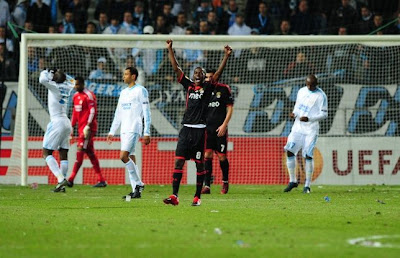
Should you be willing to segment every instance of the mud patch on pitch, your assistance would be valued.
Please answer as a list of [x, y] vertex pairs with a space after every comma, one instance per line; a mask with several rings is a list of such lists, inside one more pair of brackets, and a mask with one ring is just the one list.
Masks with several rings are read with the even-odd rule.
[[350, 245], [354, 245], [367, 247], [378, 248], [399, 248], [400, 250], [400, 235], [375, 235], [373, 236], [356, 238], [347, 240], [347, 241]]

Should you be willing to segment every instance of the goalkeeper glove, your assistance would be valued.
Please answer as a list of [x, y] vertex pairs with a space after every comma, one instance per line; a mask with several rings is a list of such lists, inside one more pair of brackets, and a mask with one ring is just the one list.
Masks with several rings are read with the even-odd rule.
[[90, 126], [88, 125], [86, 125], [83, 130], [84, 137], [87, 138], [89, 134], [90, 130]]

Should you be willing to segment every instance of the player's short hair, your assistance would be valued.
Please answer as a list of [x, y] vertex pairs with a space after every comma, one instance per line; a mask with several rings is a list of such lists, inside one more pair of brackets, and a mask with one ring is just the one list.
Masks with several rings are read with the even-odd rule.
[[216, 69], [211, 68], [207, 68], [206, 71], [208, 73], [214, 73], [212, 74], [216, 73]]
[[136, 75], [136, 78], [138, 78], [138, 70], [134, 67], [128, 67], [124, 70], [129, 70], [131, 75]]
[[66, 75], [63, 71], [58, 69], [54, 74], [53, 78], [53, 82], [54, 81], [57, 83], [63, 83], [66, 79]]
[[84, 78], [81, 76], [76, 76], [75, 79], [75, 81], [78, 81], [83, 83], [84, 85]]

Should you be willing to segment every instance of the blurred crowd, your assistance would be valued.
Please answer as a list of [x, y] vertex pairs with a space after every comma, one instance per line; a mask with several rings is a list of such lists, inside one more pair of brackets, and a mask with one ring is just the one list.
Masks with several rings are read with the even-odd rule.
[[[223, 35], [310, 35], [387, 34], [400, 34], [400, 26], [399, 1], [395, 0], [267, 0], [154, 0], [149, 1], [141, 0], [98, 0], [94, 1], [86, 0], [0, 0], [0, 78], [15, 79], [17, 75], [18, 46], [19, 34], [24, 33], [36, 32], [41, 33], [54, 33], [121, 34]], [[46, 62], [49, 55], [46, 51], [52, 51], [48, 49], [39, 53], [27, 53], [37, 56], [34, 62], [30, 63], [29, 70], [33, 72]], [[104, 53], [100, 56], [96, 56], [94, 61], [100, 69], [109, 61], [108, 53]], [[92, 78], [107, 78], [112, 76], [106, 73], [92, 71], [87, 74]], [[183, 54], [194, 63], [202, 53], [192, 51]], [[160, 65], [157, 60], [158, 53], [152, 53], [156, 60], [149, 66], [144, 65], [143, 69], [151, 70]], [[125, 63], [137, 54], [134, 50], [123, 57]], [[14, 25], [8, 27], [8, 22]], [[291, 73], [289, 68], [285, 73]], [[134, 62], [139, 62], [136, 57]]]

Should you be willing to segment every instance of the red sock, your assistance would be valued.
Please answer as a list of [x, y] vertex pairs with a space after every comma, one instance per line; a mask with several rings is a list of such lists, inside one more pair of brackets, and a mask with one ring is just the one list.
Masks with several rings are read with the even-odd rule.
[[88, 156], [92, 164], [96, 174], [97, 174], [98, 180], [100, 182], [104, 182], [105, 180], [105, 179], [102, 174], [101, 171], [99, 163], [97, 156], [93, 153], [88, 154]]
[[69, 181], [73, 182], [75, 177], [81, 166], [83, 162], [84, 153], [86, 153], [82, 150], [78, 150], [76, 156], [76, 160], [74, 164], [73, 170], [68, 180]]

